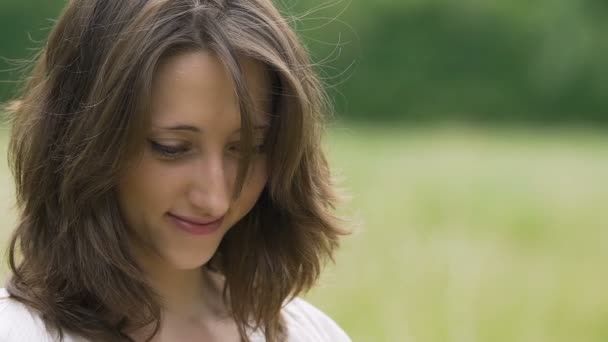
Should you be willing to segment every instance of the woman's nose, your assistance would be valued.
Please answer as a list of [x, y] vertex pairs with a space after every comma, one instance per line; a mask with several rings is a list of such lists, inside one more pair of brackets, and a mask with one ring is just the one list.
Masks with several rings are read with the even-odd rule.
[[219, 155], [215, 156], [209, 155], [198, 159], [190, 177], [192, 179], [190, 188], [188, 192], [189, 201], [198, 214], [210, 219], [223, 216], [228, 210], [230, 206], [231, 196], [231, 171], [229, 165], [225, 164], [223, 156]]

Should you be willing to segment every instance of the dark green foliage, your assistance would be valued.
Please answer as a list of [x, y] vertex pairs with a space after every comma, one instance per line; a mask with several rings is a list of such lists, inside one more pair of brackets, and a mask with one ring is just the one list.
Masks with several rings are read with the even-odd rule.
[[53, 24], [53, 20], [58, 16], [65, 1], [49, 0], [42, 1], [26, 0], [1, 0], [0, 5], [0, 101], [4, 101], [12, 96], [18, 86], [16, 82], [24, 77], [22, 70], [25, 64], [21, 63], [24, 59], [31, 59], [39, 48], [43, 46], [45, 38]]
[[[608, 25], [605, 19], [608, 14], [608, 4], [598, 0], [569, 1], [565, 0], [525, 1], [502, 0], [489, 2], [458, 0], [428, 0], [388, 1], [331, 3], [335, 6], [313, 16], [335, 17], [342, 9], [347, 11], [339, 17], [354, 27], [354, 32], [344, 24], [334, 22], [316, 32], [314, 39], [332, 43], [338, 42], [338, 32], [342, 33], [342, 41], [355, 40], [343, 46], [343, 55], [329, 66], [321, 67], [324, 73], [334, 74], [342, 72], [356, 59], [355, 69], [330, 82], [340, 83], [332, 91], [342, 115], [351, 119], [393, 121], [415, 121], [454, 120], [486, 123], [519, 122], [550, 124], [569, 123], [608, 124], [608, 58]], [[317, 56], [329, 55], [332, 47], [310, 41]], [[323, 2], [310, 0], [298, 2], [298, 8], [310, 8]]]
[[[341, 116], [352, 119], [378, 121], [417, 121], [452, 120], [478, 122], [507, 122], [608, 124], [608, 39], [608, 4], [601, 0], [480, 1], [462, 0], [391, 0], [361, 1], [279, 0], [279, 6], [292, 15], [298, 16], [316, 8], [313, 12], [293, 20], [293, 24], [310, 49]], [[27, 49], [39, 47], [42, 43], [29, 41], [28, 33], [36, 40], [42, 40], [64, 1], [4, 0], [0, 5], [0, 57], [21, 58], [32, 56], [35, 52]], [[13, 91], [15, 83], [0, 83], [0, 100], [6, 100]], [[17, 71], [0, 73], [0, 80], [12, 81], [21, 77]], [[0, 60], [0, 70], [12, 67]]]

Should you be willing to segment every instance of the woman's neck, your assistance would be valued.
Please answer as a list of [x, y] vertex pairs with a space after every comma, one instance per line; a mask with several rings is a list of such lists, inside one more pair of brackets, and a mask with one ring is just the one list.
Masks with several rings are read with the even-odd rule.
[[157, 255], [148, 255], [144, 257], [143, 253], [139, 253], [137, 259], [151, 286], [161, 298], [162, 315], [183, 319], [200, 321], [225, 318], [228, 313], [222, 297], [223, 283], [223, 276], [208, 270], [204, 267], [193, 269], [183, 270], [173, 267]]

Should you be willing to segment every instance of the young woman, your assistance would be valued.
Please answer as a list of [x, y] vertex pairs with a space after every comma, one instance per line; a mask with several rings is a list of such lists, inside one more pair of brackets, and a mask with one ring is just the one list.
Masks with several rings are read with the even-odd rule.
[[268, 0], [70, 0], [52, 32], [19, 99], [8, 108], [14, 115], [9, 156], [16, 183], [19, 222], [10, 244], [11, 277], [5, 289], [0, 290], [0, 340], [6, 342], [47, 341], [350, 341], [346, 334], [324, 314], [297, 296], [313, 286], [325, 261], [331, 258], [344, 231], [334, 212], [338, 199], [320, 142], [324, 117], [330, 110], [306, 53], [286, 21]]

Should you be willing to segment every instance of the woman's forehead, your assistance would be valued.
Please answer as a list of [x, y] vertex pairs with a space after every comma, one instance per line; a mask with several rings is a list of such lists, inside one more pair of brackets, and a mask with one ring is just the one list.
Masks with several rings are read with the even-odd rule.
[[[200, 112], [227, 115], [239, 112], [239, 103], [236, 93], [233, 77], [224, 66], [220, 59], [213, 52], [198, 50], [169, 57], [160, 64], [153, 81], [151, 102], [152, 120], [163, 120], [168, 115], [187, 118]], [[249, 57], [242, 57], [240, 61], [242, 69], [242, 75], [234, 75], [242, 78], [251, 97], [255, 115], [253, 124], [263, 124], [268, 122], [271, 108], [271, 84], [267, 69], [263, 64]]]

